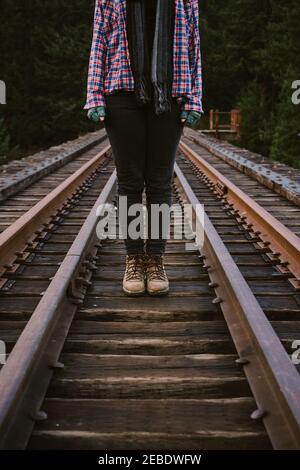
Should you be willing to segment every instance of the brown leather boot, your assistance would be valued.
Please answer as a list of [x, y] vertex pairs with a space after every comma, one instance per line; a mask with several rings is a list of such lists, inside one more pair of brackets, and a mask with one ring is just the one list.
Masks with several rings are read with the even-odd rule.
[[147, 283], [147, 290], [150, 295], [163, 295], [169, 293], [169, 282], [164, 268], [163, 261], [163, 256], [158, 254], [148, 254], [145, 258], [145, 268]]
[[138, 254], [134, 255], [126, 255], [126, 267], [124, 276], [123, 281], [123, 290], [127, 295], [134, 296], [142, 295], [145, 291], [146, 288], [145, 283], [144, 258], [144, 254]]

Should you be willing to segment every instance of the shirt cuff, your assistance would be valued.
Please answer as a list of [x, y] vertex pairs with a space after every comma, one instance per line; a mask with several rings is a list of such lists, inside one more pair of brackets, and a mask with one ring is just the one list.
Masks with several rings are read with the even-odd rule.
[[105, 107], [105, 105], [106, 105], [104, 96], [102, 95], [96, 94], [98, 95], [94, 95], [88, 99], [84, 107], [84, 109], [89, 109], [97, 107]]
[[203, 114], [203, 110], [201, 101], [202, 100], [197, 97], [196, 98], [192, 97], [185, 102], [187, 103], [184, 103], [183, 108], [184, 111], [195, 111], [199, 113]]

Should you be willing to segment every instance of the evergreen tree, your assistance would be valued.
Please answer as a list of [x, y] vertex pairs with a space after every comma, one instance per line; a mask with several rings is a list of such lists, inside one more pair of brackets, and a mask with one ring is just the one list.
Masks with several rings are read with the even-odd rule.
[[85, 100], [88, 59], [91, 40], [94, 4], [93, 0], [54, 0], [50, 2], [46, 0], [1, 0], [1, 8], [5, 21], [1, 36], [1, 56], [0, 77], [7, 83], [7, 105], [3, 108], [6, 125], [11, 136], [12, 144], [19, 144], [24, 151], [30, 151], [69, 139], [94, 128], [86, 118], [86, 112], [82, 110]]
[[216, 0], [200, 1], [200, 21], [202, 40], [204, 79], [204, 97], [205, 109], [217, 108], [228, 111], [233, 108], [240, 108], [242, 117], [241, 131], [242, 139], [241, 144], [254, 151], [288, 162], [292, 165], [299, 166], [300, 142], [298, 135], [300, 131], [299, 106], [293, 105], [290, 98], [292, 81], [300, 79], [299, 31], [300, 1], [290, 0], [283, 2], [276, 0], [224, 0], [221, 4]]
[[295, 76], [292, 66], [287, 72], [285, 81], [282, 88], [278, 106], [277, 109], [277, 118], [270, 150], [271, 157], [275, 159], [296, 167], [300, 168], [300, 134], [299, 111], [299, 107], [292, 103], [291, 96], [292, 94], [291, 85]]
[[9, 151], [10, 145], [10, 138], [5, 127], [3, 119], [0, 119], [0, 164], [1, 164], [5, 163], [7, 159], [7, 155]]
[[[221, 0], [199, 0], [204, 88], [204, 109], [208, 112], [211, 108], [226, 111], [239, 107], [242, 115], [242, 142], [247, 148], [299, 166], [299, 107], [291, 102], [291, 83], [300, 79], [299, 29], [300, 0]], [[0, 36], [0, 79], [7, 83], [7, 104], [0, 106], [1, 131], [2, 147], [7, 148], [7, 136], [10, 135], [10, 149], [19, 145], [22, 155], [69, 139], [96, 127], [87, 120], [83, 107], [86, 95], [87, 71], [93, 26], [94, 0], [0, 0], [1, 21]]]

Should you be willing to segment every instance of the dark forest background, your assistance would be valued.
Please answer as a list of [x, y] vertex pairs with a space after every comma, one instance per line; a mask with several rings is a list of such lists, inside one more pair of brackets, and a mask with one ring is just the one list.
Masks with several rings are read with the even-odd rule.
[[[293, 80], [300, 80], [299, 24], [300, 12], [300, 0], [199, 0], [204, 83], [204, 105], [207, 115], [210, 108], [228, 111], [238, 107], [242, 112], [241, 145], [300, 168], [300, 131], [299, 108], [291, 102]], [[0, 163], [64, 141], [96, 128], [86, 119], [86, 112], [82, 109], [85, 101], [87, 68], [91, 41], [94, 0], [0, 0], [1, 27], [0, 32], [0, 79], [7, 83], [7, 105], [0, 105]]]

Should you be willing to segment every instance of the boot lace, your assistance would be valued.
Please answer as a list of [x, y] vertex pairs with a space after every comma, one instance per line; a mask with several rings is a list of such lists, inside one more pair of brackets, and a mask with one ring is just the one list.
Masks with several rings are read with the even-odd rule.
[[144, 268], [144, 263], [143, 256], [141, 255], [129, 255], [127, 259], [126, 268], [126, 280], [138, 280], [143, 276]]
[[148, 255], [147, 260], [147, 276], [149, 280], [160, 280], [164, 281], [166, 279], [166, 275], [163, 264], [163, 260], [161, 255]]

